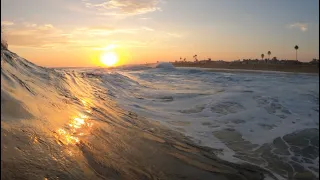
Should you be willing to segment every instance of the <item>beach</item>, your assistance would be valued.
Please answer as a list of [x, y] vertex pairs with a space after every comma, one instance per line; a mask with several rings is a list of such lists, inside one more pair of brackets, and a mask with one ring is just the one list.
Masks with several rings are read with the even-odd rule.
[[299, 65], [287, 64], [247, 64], [233, 63], [229, 62], [227, 63], [208, 63], [204, 64], [198, 63], [181, 63], [177, 62], [179, 63], [172, 63], [177, 67], [194, 67], [203, 68], [218, 69], [216, 70], [223, 69], [238, 70], [242, 70], [271, 71], [287, 72], [302, 73], [313, 73], [318, 74], [319, 72], [319, 67], [318, 65], [304, 64]]

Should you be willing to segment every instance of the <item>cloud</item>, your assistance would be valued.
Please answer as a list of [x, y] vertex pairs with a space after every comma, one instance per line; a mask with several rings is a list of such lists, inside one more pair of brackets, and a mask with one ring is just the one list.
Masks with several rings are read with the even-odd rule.
[[63, 34], [62, 30], [59, 29], [55, 27], [51, 24], [46, 24], [40, 25], [29, 23], [23, 23], [22, 26], [19, 26], [12, 28], [6, 32], [7, 37], [9, 45], [12, 46], [26, 47], [41, 48], [50, 48], [59, 46], [64, 44], [68, 42], [68, 36], [64, 34]]
[[120, 29], [112, 28], [94, 27], [82, 27], [84, 28], [79, 28], [75, 29], [72, 33], [72, 35], [75, 35], [80, 36], [78, 35], [93, 37], [99, 37], [108, 36], [112, 34], [121, 33], [130, 34], [134, 34], [137, 29]]
[[105, 0], [104, 2], [100, 3], [94, 3], [90, 1], [86, 0], [87, 1], [83, 1], [83, 2], [87, 8], [94, 8], [99, 11], [101, 12], [97, 14], [104, 15], [105, 15], [118, 16], [116, 15], [123, 16], [130, 16], [149, 13], [150, 12], [161, 10], [158, 6], [160, 0]]
[[10, 21], [1, 21], [1, 26], [9, 26], [14, 25], [14, 23]]
[[124, 28], [117, 28], [106, 26], [91, 26], [93, 27], [89, 27], [77, 28], [70, 34], [80, 36], [78, 35], [93, 37], [101, 37], [108, 36], [114, 34], [134, 34], [138, 32], [139, 31], [154, 31], [154, 29], [148, 27]]
[[183, 36], [181, 34], [173, 33], [166, 33], [168, 36], [177, 38], [181, 38]]
[[106, 47], [106, 45], [110, 44], [110, 35], [122, 33], [127, 34], [135, 34], [139, 32], [150, 32], [155, 30], [148, 27], [118, 28], [103, 25], [99, 26], [79, 27], [74, 29], [64, 30], [60, 29], [49, 23], [45, 24], [38, 24], [25, 22], [11, 27], [6, 34], [10, 47], [17, 46], [15, 47], [34, 48], [42, 49], [49, 48], [92, 48], [90, 49], [98, 48], [111, 48], [108, 46]]
[[112, 50], [118, 47], [116, 46], [118, 45], [112, 44], [107, 45], [109, 46], [101, 47], [95, 47], [91, 49], [96, 50], [100, 50], [107, 51]]
[[36, 27], [38, 25], [34, 23], [25, 22], [22, 24], [26, 27], [30, 27], [28, 28], [32, 27]]
[[112, 43], [118, 44], [122, 46], [120, 47], [130, 47], [135, 48], [146, 47], [151, 43], [147, 41], [128, 40], [122, 40], [120, 41], [113, 41]]
[[304, 32], [308, 30], [308, 24], [306, 23], [301, 23], [297, 22], [299, 23], [294, 23], [289, 25], [288, 27], [292, 29], [293, 28], [298, 28], [302, 31]]
[[62, 31], [56, 28], [51, 24], [47, 24], [39, 25], [35, 24], [23, 23], [24, 27], [20, 27], [14, 28], [9, 31], [8, 30], [8, 35], [12, 35], [16, 36], [21, 35], [27, 35], [31, 36], [39, 34], [38, 35], [37, 37], [41, 37], [41, 35], [46, 35], [44, 36], [53, 35], [57, 35]]
[[152, 18], [148, 17], [144, 17], [140, 18], [140, 20], [150, 20]]
[[144, 30], [149, 31], [156, 31], [154, 29], [147, 27], [143, 27], [140, 29]]
[[105, 30], [110, 31], [111, 30], [115, 30], [115, 28], [110, 26], [105, 26], [101, 25], [103, 26], [94, 26], [88, 27], [88, 29], [95, 30]]
[[104, 26], [93, 26], [91, 27], [85, 27], [77, 28], [71, 32], [71, 35], [74, 36], [80, 36], [78, 35], [85, 36], [91, 36], [89, 37], [98, 36], [104, 36], [109, 35], [113, 33], [115, 33], [116, 29], [112, 27]]

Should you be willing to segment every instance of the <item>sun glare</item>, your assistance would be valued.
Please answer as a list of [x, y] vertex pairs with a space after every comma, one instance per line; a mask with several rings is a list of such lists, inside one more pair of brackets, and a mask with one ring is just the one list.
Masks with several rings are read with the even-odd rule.
[[107, 66], [113, 66], [117, 63], [118, 59], [117, 55], [115, 53], [111, 52], [106, 52], [108, 53], [105, 53], [101, 55], [101, 59], [100, 59], [103, 64]]

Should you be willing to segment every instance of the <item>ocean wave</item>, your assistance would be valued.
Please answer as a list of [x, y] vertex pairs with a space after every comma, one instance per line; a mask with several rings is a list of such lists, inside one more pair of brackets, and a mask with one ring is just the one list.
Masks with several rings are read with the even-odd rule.
[[167, 69], [171, 70], [176, 68], [170, 63], [159, 63], [157, 64], [156, 64], [155, 68]]
[[[315, 142], [320, 137], [316, 134], [318, 130], [318, 108], [319, 77], [302, 74], [285, 74], [279, 77], [278, 73], [262, 73], [256, 74], [246, 73], [212, 72], [198, 69], [178, 68], [174, 71], [151, 70], [139, 72], [127, 72], [123, 73], [148, 86], [142, 87], [137, 87], [134, 91], [135, 96], [129, 95], [118, 100], [123, 107], [134, 111], [151, 119], [155, 119], [173, 129], [182, 132], [199, 144], [210, 147], [224, 149], [218, 156], [229, 161], [251, 163], [271, 170], [280, 177], [287, 179], [298, 177], [306, 171], [309, 177], [318, 177], [318, 165], [317, 161], [318, 146]], [[287, 137], [291, 137], [300, 142], [302, 138], [309, 139], [313, 144], [298, 146], [287, 142]], [[280, 137], [286, 145], [281, 147], [278, 142]], [[289, 150], [290, 155], [278, 154]], [[313, 130], [313, 135], [304, 133]], [[130, 104], [139, 104], [138, 108]], [[301, 150], [291, 150], [297, 148]]]
[[[298, 178], [303, 176], [309, 178], [318, 178], [318, 136], [319, 95], [318, 76], [299, 75], [257, 74], [213, 72], [195, 69], [175, 68], [169, 63], [154, 65], [143, 65], [132, 67], [124, 67], [110, 70], [90, 68], [74, 69], [55, 69], [40, 67], [7, 50], [2, 50], [1, 55], [1, 101], [2, 107], [1, 122], [2, 137], [5, 143], [1, 148], [7, 155], [3, 160], [7, 167], [15, 167], [12, 171], [7, 168], [3, 171], [10, 177], [21, 179], [30, 177], [43, 178], [56, 177], [68, 179], [97, 179], [104, 177], [119, 179], [136, 179], [156, 177], [167, 178], [154, 170], [148, 170], [144, 165], [151, 164], [163, 168], [156, 157], [167, 159], [182, 167], [190, 168], [194, 174], [201, 173], [215, 172], [202, 163], [200, 167], [197, 159], [205, 158], [200, 155], [186, 153], [201, 151], [211, 157], [210, 152], [226, 160], [239, 163], [249, 163], [268, 169], [268, 171], [253, 166], [254, 172], [262, 172], [268, 174], [269, 169], [280, 178]], [[217, 171], [227, 178], [232, 179], [246, 176], [245, 166], [236, 165], [219, 160], [217, 166]], [[164, 172], [169, 172], [173, 166], [166, 165]], [[251, 179], [258, 178], [258, 174], [250, 173]], [[11, 158], [17, 158], [16, 164], [12, 164]], [[194, 141], [192, 142], [179, 134], [181, 133]], [[168, 150], [166, 144], [177, 149]], [[83, 177], [83, 171], [92, 172]], [[170, 127], [173, 131], [167, 130], [161, 126]], [[149, 159], [143, 154], [147, 154], [154, 158]], [[177, 159], [183, 160], [186, 164], [179, 163]], [[151, 152], [158, 154], [155, 158]], [[192, 169], [190, 163], [197, 167]], [[174, 155], [169, 157], [168, 151]], [[42, 170], [45, 166], [50, 170]], [[209, 151], [204, 146], [211, 147]], [[140, 161], [144, 163], [134, 164]], [[67, 168], [73, 167], [72, 171]], [[269, 173], [272, 178], [276, 177]], [[16, 173], [21, 171], [26, 173]], [[184, 152], [183, 156], [179, 153]]]

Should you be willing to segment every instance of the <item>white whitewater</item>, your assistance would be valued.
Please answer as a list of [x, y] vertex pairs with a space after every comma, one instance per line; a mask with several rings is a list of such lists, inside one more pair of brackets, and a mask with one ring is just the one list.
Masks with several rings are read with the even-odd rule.
[[[115, 96], [122, 106], [146, 117], [160, 122], [190, 137], [198, 144], [221, 149], [220, 157], [229, 161], [244, 162], [252, 163], [271, 170], [280, 176], [287, 178], [298, 172], [308, 171], [319, 177], [318, 147], [319, 131], [319, 77], [315, 75], [271, 72], [248, 73], [242, 72], [213, 72], [191, 68], [172, 68], [171, 64], [165, 63], [157, 66], [153, 69], [139, 70], [122, 70], [116, 71], [111, 75], [105, 76], [105, 85]], [[125, 80], [119, 85], [117, 79]]]

